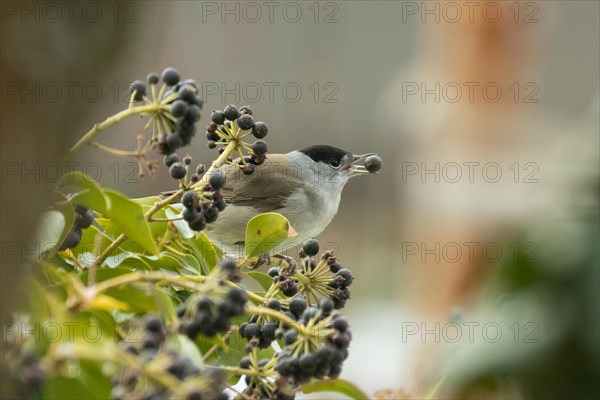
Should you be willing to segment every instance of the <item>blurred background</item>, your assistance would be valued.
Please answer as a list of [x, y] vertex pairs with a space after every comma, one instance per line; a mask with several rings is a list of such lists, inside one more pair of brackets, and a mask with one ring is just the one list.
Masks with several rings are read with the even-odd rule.
[[[346, 311], [354, 332], [351, 353], [342, 375], [378, 398], [594, 398], [599, 392], [599, 170], [599, 67], [600, 7], [597, 1], [315, 1], [81, 2], [57, 3], [5, 1], [1, 3], [1, 145], [2, 321], [6, 321], [24, 290], [17, 285], [28, 268], [22, 264], [36, 252], [30, 239], [58, 176], [72, 166], [129, 195], [143, 197], [174, 188], [166, 170], [139, 178], [136, 160], [120, 159], [87, 147], [71, 165], [61, 161], [66, 150], [94, 124], [126, 107], [129, 83], [171, 65], [202, 84], [205, 122], [211, 111], [230, 103], [252, 106], [256, 117], [269, 122], [269, 151], [285, 152], [315, 144], [331, 144], [356, 153], [377, 152], [385, 160], [382, 173], [358, 178], [347, 185], [337, 217], [319, 239], [337, 250], [339, 260], [357, 276]], [[134, 150], [143, 124], [133, 119], [103, 133], [98, 140], [110, 146]], [[210, 161], [214, 155], [200, 139], [185, 149], [195, 160]]]

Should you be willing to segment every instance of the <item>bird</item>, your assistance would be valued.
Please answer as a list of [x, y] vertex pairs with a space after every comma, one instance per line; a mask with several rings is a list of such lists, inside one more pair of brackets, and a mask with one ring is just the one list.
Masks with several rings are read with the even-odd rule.
[[208, 224], [205, 232], [209, 239], [225, 253], [237, 258], [244, 256], [244, 241], [247, 222], [252, 218], [262, 213], [273, 212], [281, 214], [288, 220], [296, 235], [287, 239], [273, 250], [274, 254], [300, 245], [308, 239], [316, 237], [330, 224], [337, 212], [344, 187], [351, 178], [369, 172], [364, 164], [366, 159], [377, 154], [371, 153], [356, 155], [331, 145], [315, 145], [283, 154], [269, 154], [267, 159], [261, 164], [257, 165], [252, 175], [246, 175], [236, 166], [228, 164], [221, 166], [220, 170], [226, 177], [225, 184], [221, 191], [227, 205], [214, 223]]

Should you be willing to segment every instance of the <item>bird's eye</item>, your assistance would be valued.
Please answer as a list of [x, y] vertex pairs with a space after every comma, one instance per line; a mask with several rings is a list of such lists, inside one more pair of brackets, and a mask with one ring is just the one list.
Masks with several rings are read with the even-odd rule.
[[340, 162], [336, 160], [332, 160], [330, 163], [330, 167], [331, 166], [334, 168], [338, 168], [340, 166]]

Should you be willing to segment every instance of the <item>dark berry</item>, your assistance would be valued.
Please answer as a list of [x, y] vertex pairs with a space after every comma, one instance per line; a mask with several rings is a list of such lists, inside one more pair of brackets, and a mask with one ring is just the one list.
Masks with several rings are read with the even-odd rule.
[[176, 100], [172, 103], [171, 108], [171, 113], [174, 117], [178, 118], [182, 117], [186, 114], [188, 110], [188, 106], [186, 102], [182, 100]]
[[255, 123], [252, 129], [252, 133], [256, 138], [261, 139], [265, 137], [268, 133], [268, 126], [263, 122], [260, 121]]
[[368, 157], [365, 161], [364, 165], [368, 172], [373, 173], [375, 173], [382, 169], [382, 160], [379, 156], [375, 155], [373, 155]]
[[284, 334], [284, 340], [285, 344], [290, 345], [292, 345], [297, 340], [298, 336], [298, 334], [296, 330], [292, 329], [288, 329]]
[[209, 149], [213, 149], [217, 147], [216, 142], [212, 140], [209, 140], [207, 143], [207, 145]]
[[206, 222], [204, 218], [200, 215], [200, 216], [197, 220], [188, 223], [189, 228], [194, 231], [199, 232], [205, 229], [206, 227]]
[[258, 156], [264, 156], [268, 149], [267, 147], [267, 143], [263, 141], [259, 140], [253, 143], [252, 148], [253, 153]]
[[208, 132], [208, 130], [206, 134], [206, 138], [208, 141], [212, 141], [215, 142], [220, 140], [220, 138], [218, 134], [214, 132]]
[[144, 82], [140, 80], [135, 80], [137, 81], [132, 82], [130, 86], [130, 92], [132, 95], [135, 91], [134, 100], [137, 101], [141, 101], [146, 93], [146, 87]]
[[82, 229], [85, 229], [89, 227], [93, 222], [95, 217], [94, 213], [90, 210], [86, 210], [84, 214], [77, 214], [81, 216], [81, 219], [77, 221], [77, 226]]
[[336, 273], [342, 269], [342, 266], [337, 262], [335, 262], [329, 265], [330, 270], [332, 273]]
[[260, 337], [261, 331], [259, 326], [255, 323], [249, 323], [246, 327], [245, 331], [244, 332], [244, 337], [249, 340], [253, 338], [254, 337]]
[[262, 337], [266, 340], [270, 342], [274, 340], [275, 340], [275, 335], [278, 328], [278, 324], [276, 323], [266, 322], [262, 327]]
[[225, 184], [226, 180], [225, 176], [221, 171], [217, 170], [212, 173], [209, 179], [209, 183], [211, 187], [215, 190], [222, 189]]
[[240, 368], [245, 369], [249, 369], [251, 366], [252, 365], [251, 358], [247, 356], [245, 356], [240, 359], [240, 365], [239, 363]]
[[194, 209], [187, 208], [183, 210], [182, 215], [183, 219], [187, 222], [190, 223], [197, 220], [200, 216], [200, 213]]
[[145, 349], [158, 349], [161, 343], [161, 339], [158, 334], [150, 333], [145, 335], [144, 336], [142, 342], [142, 348]]
[[274, 310], [279, 311], [281, 310], [281, 303], [277, 300], [278, 299], [272, 298], [268, 300], [266, 304], [266, 307]]
[[237, 266], [235, 261], [231, 260], [227, 260], [221, 264], [221, 268], [225, 273], [230, 274], [237, 274]]
[[177, 149], [181, 147], [183, 144], [183, 140], [181, 136], [176, 133], [172, 133], [167, 136], [166, 141], [167, 146], [168, 146], [173, 149]]
[[279, 275], [280, 269], [277, 267], [272, 267], [268, 269], [267, 274], [268, 275], [271, 277], [274, 277]]
[[188, 110], [184, 117], [187, 123], [191, 124], [192, 125], [196, 122], [201, 118], [201, 112], [200, 108], [196, 105], [193, 104], [188, 107]]
[[316, 367], [316, 362], [315, 357], [313, 354], [309, 353], [303, 353], [299, 358], [299, 366], [301, 371], [307, 374], [311, 374], [315, 371]]
[[250, 175], [254, 173], [256, 166], [253, 164], [246, 164], [241, 167], [242, 172], [246, 175]]
[[292, 299], [289, 304], [289, 310], [294, 314], [296, 318], [300, 318], [300, 317], [303, 313], [307, 307], [306, 300], [303, 296], [299, 296]]
[[253, 114], [252, 110], [247, 106], [242, 106], [241, 108], [240, 106], [239, 112], [242, 116], [244, 114], [251, 115]]
[[184, 164], [187, 166], [189, 166], [190, 165], [192, 161], [192, 157], [188, 154], [189, 155], [186, 155], [183, 159]]
[[162, 335], [164, 332], [164, 326], [162, 321], [158, 316], [149, 314], [145, 316], [144, 323], [144, 329], [149, 332], [151, 332]]
[[206, 209], [205, 214], [206, 222], [209, 223], [215, 222], [217, 220], [219, 213], [219, 211], [217, 207], [213, 205]]
[[350, 270], [346, 269], [342, 269], [336, 272], [336, 277], [340, 277], [343, 279], [340, 284], [344, 286], [348, 286], [352, 285], [353, 277]]
[[81, 231], [71, 230], [67, 235], [63, 243], [59, 249], [60, 251], [65, 250], [68, 248], [73, 248], [77, 246], [81, 240]]
[[196, 97], [197, 89], [191, 85], [187, 84], [181, 86], [178, 92], [179, 98], [189, 103], [195, 104], [196, 100]]
[[186, 175], [186, 169], [183, 163], [179, 162], [174, 162], [169, 168], [169, 172], [172, 178], [177, 179], [183, 179]]
[[152, 85], [157, 84], [159, 80], [159, 75], [153, 72], [147, 75], [147, 82]]
[[227, 105], [223, 111], [225, 118], [230, 121], [233, 121], [237, 119], [239, 115], [239, 111], [237, 107], [233, 105]]
[[254, 121], [251, 115], [247, 114], [241, 114], [237, 120], [238, 126], [243, 130], [247, 130], [251, 129], [254, 125]]
[[344, 332], [348, 329], [349, 325], [346, 319], [344, 318], [337, 318], [332, 321], [332, 327], [338, 331], [340, 332]]
[[307, 323], [316, 316], [318, 312], [318, 308], [311, 306], [304, 310], [304, 311], [301, 318], [304, 322], [305, 323]]
[[222, 110], [215, 110], [211, 115], [211, 121], [217, 125], [222, 125], [225, 121], [225, 116]]
[[176, 69], [169, 67], [162, 72], [161, 78], [162, 76], [162, 81], [167, 85], [172, 86], [176, 85], [179, 81], [180, 79], [180, 75], [179, 73]]
[[183, 195], [181, 201], [184, 207], [191, 209], [198, 207], [199, 203], [200, 200], [198, 196], [195, 192], [190, 190], [191, 191], [186, 191]]
[[333, 301], [329, 299], [325, 298], [321, 298], [319, 302], [319, 307], [322, 311], [323, 313], [327, 315], [328, 314], [333, 310]]
[[302, 248], [304, 252], [307, 256], [315, 256], [318, 254], [319, 250], [319, 244], [317, 240], [313, 239], [308, 239], [310, 240], [305, 241]]
[[333, 359], [333, 348], [327, 345], [325, 345], [320, 347], [319, 347], [315, 353], [316, 361], [321, 364], [322, 363], [326, 363]]

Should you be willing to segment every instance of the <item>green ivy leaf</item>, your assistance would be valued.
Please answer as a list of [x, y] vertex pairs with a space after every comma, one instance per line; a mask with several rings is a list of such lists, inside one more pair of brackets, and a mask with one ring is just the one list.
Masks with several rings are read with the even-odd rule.
[[88, 176], [79, 171], [75, 171], [62, 176], [58, 184], [60, 187], [69, 186], [73, 186], [83, 190], [72, 197], [72, 201], [75, 203], [81, 204], [102, 214], [106, 214], [106, 212], [110, 206], [110, 200], [106, 198], [100, 186]]
[[368, 396], [352, 383], [342, 379], [336, 379], [332, 380], [319, 380], [310, 382], [301, 386], [301, 390], [306, 394], [321, 392], [335, 392], [343, 394], [352, 399], [361, 400], [369, 399], [371, 397]]
[[265, 291], [269, 290], [273, 283], [273, 278], [272, 278], [266, 274], [256, 271], [250, 271], [252, 272], [248, 272], [248, 275], [260, 285]]
[[145, 218], [142, 208], [139, 204], [127, 198], [118, 192], [111, 189], [104, 189], [105, 196], [110, 200], [110, 206], [107, 211], [107, 215], [116, 226], [131, 240], [142, 246], [145, 250], [154, 255], [158, 255], [159, 251], [152, 237], [148, 223]]
[[288, 220], [280, 214], [276, 213], [265, 213], [256, 216], [249, 221], [246, 228], [245, 241], [245, 252], [248, 259], [268, 253], [274, 248], [280, 244], [289, 237], [293, 236], [291, 227]]
[[[61, 244], [72, 225], [68, 225], [64, 214], [56, 210], [49, 210], [41, 215], [38, 227], [36, 233], [35, 243], [37, 244], [36, 249], [36, 256], [40, 256], [43, 252], [55, 248], [57, 244]], [[72, 219], [74, 219], [74, 210], [73, 215]]]
[[220, 255], [218, 250], [207, 237], [204, 233], [195, 236], [184, 241], [189, 246], [201, 265], [204, 273], [206, 274], [210, 271], [217, 265]]

